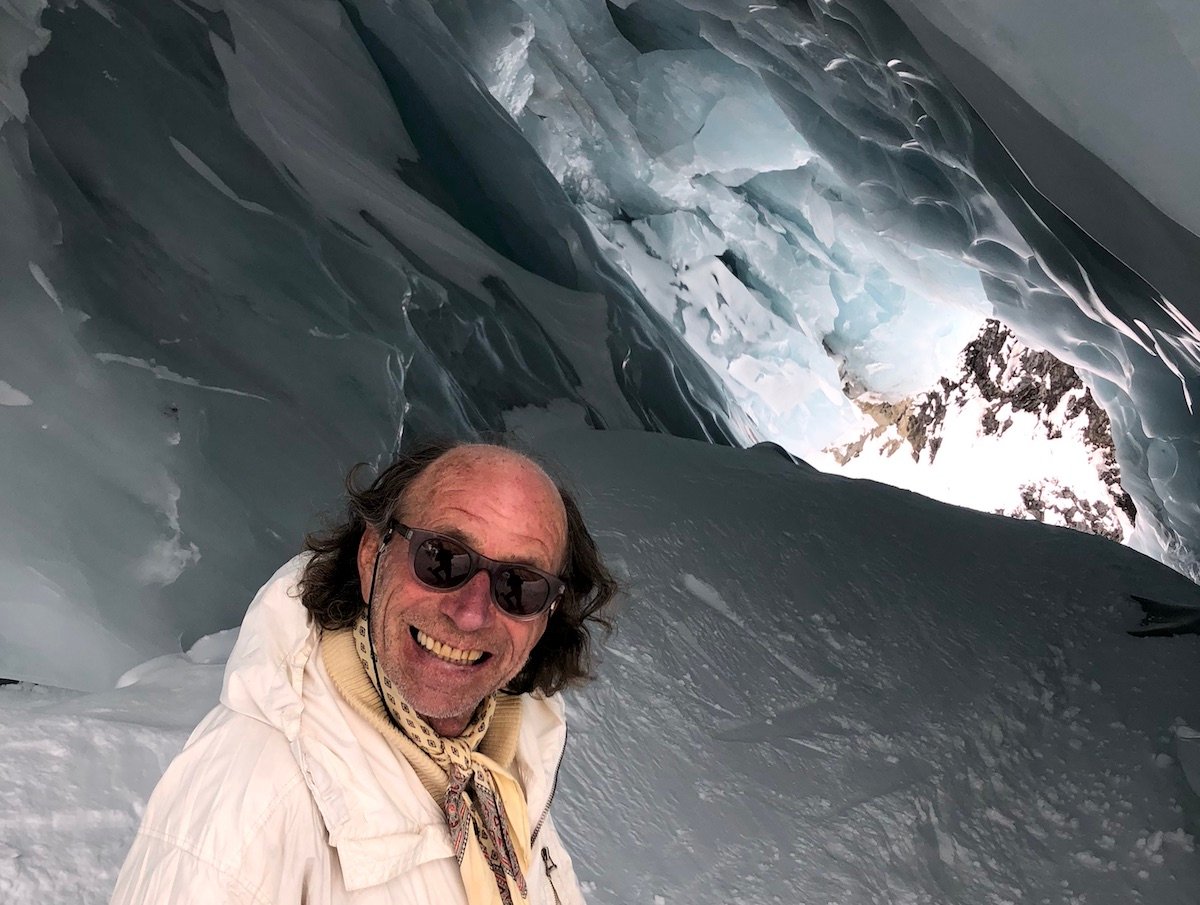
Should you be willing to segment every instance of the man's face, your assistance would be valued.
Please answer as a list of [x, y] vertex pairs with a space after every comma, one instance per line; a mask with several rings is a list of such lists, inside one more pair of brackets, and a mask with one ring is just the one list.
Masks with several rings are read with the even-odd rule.
[[[529, 620], [515, 620], [498, 609], [492, 600], [489, 574], [480, 571], [460, 588], [441, 592], [424, 586], [412, 574], [407, 540], [397, 534], [392, 538], [380, 561], [371, 628], [380, 668], [398, 688], [405, 699], [442, 736], [458, 736], [483, 698], [507, 684], [522, 668], [547, 625], [548, 614]], [[535, 465], [514, 453], [489, 447], [468, 446], [449, 451], [411, 484], [398, 518], [407, 525], [449, 535], [489, 558], [527, 564], [557, 575], [565, 555], [565, 517], [557, 489]], [[378, 536], [368, 529], [360, 546], [358, 566], [364, 594], [368, 594]], [[473, 664], [462, 662], [467, 652], [483, 652]]]

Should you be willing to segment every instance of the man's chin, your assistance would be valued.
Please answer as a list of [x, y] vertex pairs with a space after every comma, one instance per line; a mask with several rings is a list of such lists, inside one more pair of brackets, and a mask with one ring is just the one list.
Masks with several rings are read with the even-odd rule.
[[462, 720], [465, 724], [475, 712], [479, 704], [490, 692], [486, 684], [480, 685], [475, 682], [463, 683], [463, 687], [457, 687], [450, 677], [443, 675], [430, 675], [419, 670], [414, 674], [405, 675], [397, 685], [406, 702], [431, 726], [436, 722]]

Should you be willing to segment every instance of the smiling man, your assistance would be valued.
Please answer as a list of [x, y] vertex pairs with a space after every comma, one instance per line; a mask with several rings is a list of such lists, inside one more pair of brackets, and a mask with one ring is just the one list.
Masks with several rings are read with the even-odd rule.
[[202, 722], [154, 791], [114, 892], [113, 903], [468, 903], [568, 905], [583, 900], [549, 812], [567, 734], [557, 691], [589, 677], [590, 625], [608, 625], [602, 612], [616, 591], [572, 498], [527, 457], [496, 445], [431, 446], [395, 462], [361, 490], [350, 476], [347, 519], [306, 542], [307, 552], [282, 568], [260, 592], [248, 611], [228, 666], [219, 706]]

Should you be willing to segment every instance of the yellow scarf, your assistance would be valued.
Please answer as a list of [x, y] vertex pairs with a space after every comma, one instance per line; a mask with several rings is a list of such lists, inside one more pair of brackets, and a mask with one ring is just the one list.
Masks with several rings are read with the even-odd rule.
[[510, 770], [514, 758], [520, 719], [520, 698], [496, 694], [483, 701], [463, 734], [456, 738], [442, 738], [406, 703], [387, 677], [379, 673], [384, 688], [379, 689], [364, 614], [354, 628], [323, 633], [321, 644], [325, 665], [340, 695], [381, 733], [395, 753], [410, 764], [425, 788], [445, 813], [453, 847], [470, 905], [523, 905], [528, 902], [526, 880], [531, 858], [529, 822], [524, 792]]

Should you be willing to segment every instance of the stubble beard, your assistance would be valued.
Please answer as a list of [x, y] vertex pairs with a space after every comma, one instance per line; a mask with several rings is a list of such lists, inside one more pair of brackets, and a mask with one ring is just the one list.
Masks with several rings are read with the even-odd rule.
[[388, 636], [382, 626], [372, 625], [372, 638], [383, 640], [382, 648], [376, 640], [374, 654], [379, 672], [389, 680], [405, 702], [427, 721], [461, 718], [469, 719], [476, 711], [483, 700], [508, 684], [520, 671], [520, 667], [494, 687], [481, 694], [464, 689], [456, 696], [443, 695], [412, 674], [413, 670], [405, 669], [405, 649], [412, 641], [406, 619], [403, 626], [398, 627], [394, 636]]

